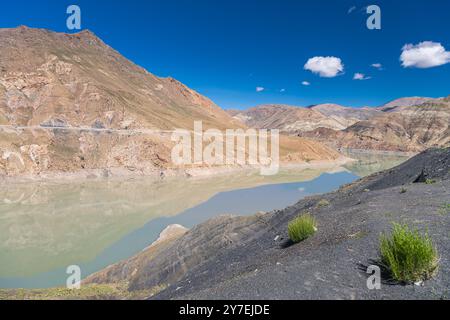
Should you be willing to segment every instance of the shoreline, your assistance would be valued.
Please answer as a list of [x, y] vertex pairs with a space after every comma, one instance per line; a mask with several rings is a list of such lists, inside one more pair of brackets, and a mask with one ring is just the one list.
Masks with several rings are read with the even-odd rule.
[[362, 149], [341, 148], [338, 152], [344, 152], [358, 154], [374, 154], [378, 155], [395, 156], [399, 156], [412, 157], [416, 155], [420, 154], [420, 152], [412, 152], [396, 151], [380, 150], [372, 149], [374, 150]]
[[[142, 179], [151, 179], [155, 181], [164, 181], [165, 179], [181, 177], [189, 179], [203, 179], [226, 175], [239, 172], [256, 172], [260, 170], [261, 166], [244, 165], [246, 166], [231, 166], [209, 167], [165, 169], [157, 170], [153, 169], [146, 171], [133, 171], [124, 167], [103, 169], [87, 169], [74, 172], [53, 172], [37, 175], [0, 176], [0, 185], [10, 183], [23, 183], [38, 182], [60, 183], [73, 182], [106, 181]], [[334, 160], [317, 160], [309, 162], [281, 162], [279, 169], [318, 169], [330, 166], [340, 166], [357, 160], [342, 155], [338, 158]]]
[[[251, 171], [245, 170], [247, 168], [234, 168], [234, 171], [240, 170], [242, 173], [237, 174], [238, 180], [241, 176], [245, 179], [248, 177], [252, 183], [235, 186], [230, 178], [230, 187], [222, 188], [216, 190], [206, 197], [199, 200], [202, 202], [194, 202], [194, 206], [198, 205], [207, 201], [218, 193], [257, 187], [264, 185], [283, 183], [291, 183], [292, 180], [280, 182], [271, 180], [278, 178], [268, 178], [267, 180], [259, 176], [257, 176], [259, 172], [255, 169]], [[195, 176], [188, 178], [182, 178], [182, 185], [191, 185], [196, 186], [206, 184], [216, 184], [216, 180], [220, 183], [228, 183], [230, 169], [225, 172], [216, 172], [216, 176], [221, 173], [223, 177], [217, 177], [205, 175]], [[285, 176], [296, 176], [296, 172], [302, 177], [305, 167], [307, 173], [304, 174], [309, 176], [309, 172], [314, 172], [317, 170], [307, 169], [314, 167], [312, 165], [302, 164], [291, 164], [289, 168], [283, 169], [283, 166], [280, 170], [280, 177]], [[144, 250], [155, 245], [160, 242], [163, 243], [174, 235], [172, 231], [177, 232], [183, 230], [177, 226], [177, 228], [169, 228], [168, 232], [164, 229], [159, 235], [159, 239], [155, 238], [148, 246], [138, 250]], [[40, 190], [48, 185], [57, 190], [67, 187], [71, 187], [72, 182], [59, 181], [61, 182], [48, 182], [36, 183], [35, 189]], [[112, 177], [111, 180], [93, 180], [85, 184], [91, 183], [95, 186], [97, 184], [106, 185], [110, 184], [114, 187], [115, 183], [119, 182], [123, 182], [131, 184], [138, 184], [146, 178], [139, 180], [132, 180], [116, 181]], [[330, 173], [339, 172], [345, 168], [334, 165], [330, 165], [330, 161], [321, 161], [321, 163], [315, 163], [314, 168], [322, 167]], [[13, 191], [27, 185], [24, 183], [20, 184], [11, 184], [9, 188], [5, 188], [5, 192], [9, 189]], [[156, 186], [168, 184], [169, 185], [177, 179], [175, 178], [169, 179], [165, 181], [163, 180], [155, 182]], [[117, 260], [105, 267], [106, 268], [119, 262], [127, 260], [127, 258]], [[173, 215], [175, 217], [180, 213], [192, 207], [191, 205]], [[25, 288], [30, 290], [37, 289], [47, 289], [44, 287], [35, 287], [31, 288]], [[301, 168], [299, 171], [289, 170], [291, 168]], [[300, 181], [309, 181], [311, 178], [308, 178]], [[345, 159], [341, 159], [342, 163], [346, 163]], [[34, 194], [34, 191], [29, 193]]]
[[[250, 171], [257, 172], [259, 168], [239, 167], [223, 167], [219, 168], [195, 168], [193, 173], [192, 171], [188, 177], [185, 172], [193, 169], [181, 170], [185, 177], [189, 179], [206, 179], [220, 175], [226, 175], [232, 172], [241, 172]], [[335, 160], [321, 160], [309, 162], [295, 163], [293, 162], [280, 164], [280, 173], [282, 170], [297, 169], [325, 168], [332, 166], [338, 166], [357, 161], [356, 159], [352, 159], [347, 157], [342, 156]], [[164, 243], [180, 234], [182, 234], [189, 230], [190, 230], [181, 225], [168, 225], [151, 244], [142, 250], [141, 253], [149, 249]], [[95, 275], [100, 272], [107, 270], [116, 265], [134, 258], [140, 254], [138, 252], [137, 254], [128, 259], [117, 261], [94, 273], [88, 276], [82, 280], [82, 283], [86, 283]], [[102, 181], [103, 177], [98, 179], [83, 179], [80, 181]], [[66, 182], [68, 181], [54, 180], [47, 180], [41, 180], [42, 182]], [[119, 177], [110, 177], [104, 181], [122, 179]], [[156, 178], [154, 175], [155, 181], [164, 181], [164, 179]], [[137, 178], [147, 178], [150, 176], [139, 176]], [[35, 288], [33, 289], [26, 289], [29, 290], [42, 290], [39, 288]], [[205, 172], [205, 169], [211, 172]], [[175, 171], [179, 173], [180, 169]], [[176, 178], [176, 175], [171, 176]], [[127, 177], [132, 180], [133, 178]]]

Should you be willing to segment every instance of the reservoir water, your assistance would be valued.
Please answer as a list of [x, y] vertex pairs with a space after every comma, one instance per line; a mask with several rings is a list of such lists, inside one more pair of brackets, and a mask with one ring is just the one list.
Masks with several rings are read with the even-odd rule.
[[331, 166], [319, 169], [282, 169], [276, 176], [264, 177], [255, 172], [241, 172], [232, 175], [198, 179], [186, 178], [172, 178], [160, 181], [146, 179], [100, 180], [64, 183], [60, 182], [0, 183], [0, 288], [45, 288], [65, 285], [67, 277], [66, 268], [71, 265], [81, 266], [83, 278], [109, 265], [137, 254], [151, 244], [168, 225], [177, 224], [190, 228], [212, 217], [224, 214], [249, 215], [261, 211], [269, 211], [286, 207], [309, 195], [330, 192], [363, 176], [392, 167], [406, 160], [407, 157], [369, 154], [351, 154], [360, 160], [344, 166]]

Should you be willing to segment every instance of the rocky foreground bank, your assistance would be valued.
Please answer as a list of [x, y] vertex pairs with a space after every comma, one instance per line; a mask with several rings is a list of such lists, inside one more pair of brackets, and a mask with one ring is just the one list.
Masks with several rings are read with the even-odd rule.
[[[113, 265], [93, 275], [84, 281], [81, 290], [70, 290], [59, 288], [40, 290], [0, 290], [0, 299], [225, 299], [448, 299], [450, 286], [450, 148], [444, 149], [430, 149], [395, 168], [369, 176], [332, 193], [305, 198], [294, 205], [283, 210], [246, 217], [226, 216], [218, 217], [189, 230], [179, 226], [170, 226], [154, 244], [133, 258]], [[392, 222], [401, 222], [428, 232], [439, 252], [439, 270], [434, 278], [420, 285], [401, 285], [391, 281], [383, 274], [382, 290], [368, 290], [367, 285], [367, 266], [376, 263], [378, 256], [379, 234], [391, 230]], [[314, 236], [294, 246], [288, 241], [287, 223], [298, 215], [306, 212], [314, 216], [318, 222], [318, 231]]]
[[[158, 293], [151, 298], [158, 299], [415, 299], [447, 299], [450, 286], [450, 265], [449, 261], [450, 241], [450, 148], [444, 149], [430, 149], [395, 168], [375, 174], [328, 194], [305, 198], [296, 204], [283, 210], [246, 217], [223, 216], [211, 220], [188, 231], [178, 228], [168, 236], [132, 259], [114, 265], [92, 276], [85, 281], [85, 285], [120, 283], [127, 282], [129, 292], [141, 292], [148, 289]], [[428, 232], [437, 247], [440, 257], [439, 271], [435, 278], [422, 284], [406, 286], [393, 283], [385, 276], [381, 290], [368, 290], [367, 285], [367, 266], [374, 263], [378, 257], [379, 234], [390, 230], [392, 222], [401, 222]], [[312, 214], [318, 220], [318, 232], [306, 241], [293, 245], [288, 241], [287, 223], [299, 214], [305, 212]]]

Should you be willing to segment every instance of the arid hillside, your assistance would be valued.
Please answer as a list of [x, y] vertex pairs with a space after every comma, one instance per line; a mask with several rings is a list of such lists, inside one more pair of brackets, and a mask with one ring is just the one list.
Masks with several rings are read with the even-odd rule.
[[228, 111], [236, 120], [240, 120], [246, 125], [253, 128], [278, 129], [285, 133], [290, 133], [298, 131], [310, 131], [321, 127], [339, 130], [344, 129], [358, 120], [352, 120], [338, 116], [324, 114], [319, 110], [314, 107], [308, 108], [303, 108], [285, 105], [262, 105], [243, 111], [232, 110]]
[[1, 109], [0, 123], [21, 126], [43, 125], [84, 126], [99, 128], [132, 129], [140, 128], [159, 129], [189, 128], [193, 126], [192, 119], [202, 120], [205, 124], [218, 128], [228, 128], [235, 123], [225, 112], [209, 100], [172, 78], [158, 78], [125, 58], [104, 43], [92, 33], [88, 31], [70, 35], [43, 30], [22, 27], [15, 29], [0, 29]]
[[377, 108], [351, 108], [333, 104], [326, 104], [311, 106], [307, 108], [281, 105], [266, 105], [249, 109], [245, 111], [232, 110], [227, 112], [234, 118], [251, 127], [272, 129], [276, 128], [287, 134], [314, 139], [336, 148], [342, 148], [386, 151], [419, 152], [431, 147], [447, 146], [450, 142], [449, 126], [450, 122], [450, 107], [449, 98], [436, 99], [415, 97], [397, 99]]
[[277, 129], [287, 134], [294, 133], [299, 131], [306, 132], [321, 128], [326, 128], [336, 130], [342, 130], [362, 120], [367, 120], [376, 115], [381, 113], [381, 111], [373, 108], [363, 108], [357, 109], [334, 104], [323, 104], [310, 106], [305, 108], [294, 106], [272, 104], [259, 106], [245, 110], [228, 110], [229, 114], [249, 127]]
[[359, 122], [342, 131], [325, 129], [321, 128], [307, 133], [299, 133], [301, 136], [313, 138], [339, 148], [382, 150], [392, 151], [419, 152], [431, 147], [441, 147], [450, 145], [450, 98], [437, 100], [416, 106], [404, 106], [393, 112], [384, 112], [368, 120]]
[[[170, 153], [172, 145], [169, 134], [163, 131], [179, 128], [192, 129], [195, 121], [202, 121], [204, 129], [211, 128], [223, 129], [245, 128], [244, 124], [234, 119], [210, 100], [172, 78], [160, 78], [129, 61], [89, 31], [72, 34], [57, 33], [46, 30], [20, 27], [13, 29], [0, 29], [0, 176], [28, 176], [80, 172], [84, 175], [139, 174], [152, 174], [171, 167]], [[298, 160], [315, 159], [335, 159], [339, 155], [328, 148], [317, 143], [298, 138], [289, 138], [289, 144], [281, 147], [285, 155], [299, 152]]]
[[425, 97], [404, 97], [406, 98], [402, 98], [396, 99], [387, 103], [382, 106], [381, 106], [376, 109], [385, 112], [395, 112], [412, 106], [416, 106], [421, 105], [428, 102], [435, 102], [440, 99], [427, 98]]

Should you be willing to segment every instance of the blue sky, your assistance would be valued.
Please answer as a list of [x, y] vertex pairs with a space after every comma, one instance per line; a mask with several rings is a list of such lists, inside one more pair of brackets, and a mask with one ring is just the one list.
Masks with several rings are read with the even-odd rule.
[[[91, 30], [107, 43], [131, 60], [159, 76], [172, 76], [210, 98], [223, 108], [245, 108], [264, 103], [283, 103], [303, 106], [327, 102], [332, 102], [354, 106], [376, 106], [401, 96], [424, 96], [437, 97], [450, 95], [450, 63], [446, 63], [450, 52], [450, 1], [444, 0], [385, 1], [325, 0], [188, 0], [66, 1], [56, 0], [22, 1], [3, 2], [0, 12], [0, 27], [13, 27], [24, 25], [66, 32], [66, 7], [71, 4], [80, 5], [82, 12], [82, 28]], [[324, 77], [304, 69], [306, 62], [312, 57], [335, 57], [340, 59], [344, 70], [334, 77]], [[365, 7], [372, 4], [380, 5], [382, 16], [382, 30], [367, 30]], [[399, 57], [405, 44], [417, 45], [425, 41], [432, 41], [419, 47], [409, 47], [408, 68], [403, 67]], [[440, 66], [429, 67], [417, 54], [428, 54], [430, 49], [440, 57], [427, 57]], [[355, 73], [363, 73], [366, 80], [353, 80]], [[370, 65], [382, 63], [381, 70]], [[257, 86], [265, 89], [257, 93]], [[310, 85], [302, 85], [306, 80]]]

